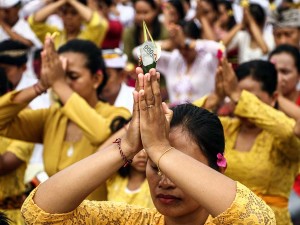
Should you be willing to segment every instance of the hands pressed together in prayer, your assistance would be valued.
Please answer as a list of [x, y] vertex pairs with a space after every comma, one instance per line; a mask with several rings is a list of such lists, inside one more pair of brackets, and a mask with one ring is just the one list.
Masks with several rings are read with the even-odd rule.
[[162, 152], [170, 146], [169, 139], [169, 124], [172, 118], [172, 112], [162, 100], [160, 93], [159, 79], [160, 75], [155, 69], [151, 69], [149, 73], [143, 74], [142, 70], [139, 66], [136, 70], [138, 76], [134, 93], [134, 108], [131, 122], [126, 137], [124, 138], [124, 142], [130, 150], [130, 155], [135, 155], [139, 151], [144, 148], [147, 152], [150, 158], [153, 156], [154, 152]]

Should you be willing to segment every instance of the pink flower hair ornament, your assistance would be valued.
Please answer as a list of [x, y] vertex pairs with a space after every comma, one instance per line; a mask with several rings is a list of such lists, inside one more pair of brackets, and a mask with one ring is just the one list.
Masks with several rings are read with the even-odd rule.
[[217, 165], [220, 167], [226, 168], [227, 167], [227, 163], [226, 158], [222, 155], [224, 154], [218, 153], [217, 156]]

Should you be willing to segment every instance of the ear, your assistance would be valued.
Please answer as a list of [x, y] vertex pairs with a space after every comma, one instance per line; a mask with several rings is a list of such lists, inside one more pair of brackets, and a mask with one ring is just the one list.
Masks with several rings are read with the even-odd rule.
[[99, 69], [93, 76], [94, 86], [93, 84], [94, 89], [97, 89], [102, 82], [103, 80], [103, 74], [102, 70]]

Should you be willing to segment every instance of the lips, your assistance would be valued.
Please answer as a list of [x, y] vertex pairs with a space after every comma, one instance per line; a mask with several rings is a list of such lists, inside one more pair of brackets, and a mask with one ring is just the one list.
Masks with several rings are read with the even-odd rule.
[[166, 204], [171, 204], [181, 199], [179, 198], [178, 198], [172, 195], [168, 195], [161, 194], [157, 195], [157, 198], [161, 203]]

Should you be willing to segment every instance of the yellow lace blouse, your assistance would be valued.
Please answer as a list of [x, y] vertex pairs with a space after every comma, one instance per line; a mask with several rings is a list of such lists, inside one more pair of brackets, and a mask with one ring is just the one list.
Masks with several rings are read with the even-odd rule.
[[128, 177], [122, 177], [118, 174], [117, 174], [107, 181], [107, 189], [108, 193], [107, 200], [110, 201], [124, 202], [130, 204], [139, 206], [147, 208], [154, 208], [147, 180], [144, 181], [139, 189], [135, 191], [131, 191], [127, 190], [128, 181]]
[[[10, 139], [2, 137], [0, 137], [0, 155], [8, 151], [16, 155], [21, 161], [25, 162], [15, 170], [3, 176], [0, 176], [0, 201], [8, 197], [18, 196], [23, 194], [25, 190], [24, 177], [25, 172], [27, 164], [31, 156], [34, 146], [34, 144]], [[5, 212], [9, 219], [13, 220], [15, 225], [25, 224], [20, 212], [20, 209], [16, 209], [4, 210], [0, 208], [0, 210]]]
[[[233, 179], [238, 181], [245, 185], [265, 200], [275, 213], [277, 224], [282, 225], [291, 224], [290, 216], [287, 207], [288, 199], [296, 174], [297, 176], [300, 151], [300, 140], [293, 135], [294, 120], [289, 118], [283, 113], [263, 103], [252, 94], [246, 91], [243, 91], [234, 112], [237, 118], [220, 117], [224, 130], [226, 142], [225, 156], [228, 162], [228, 166], [225, 174]], [[262, 128], [262, 132], [257, 137], [250, 151], [246, 152], [236, 151], [235, 146], [236, 140], [238, 135], [241, 122], [238, 117], [246, 118], [258, 127]], [[198, 106], [202, 106], [205, 100], [205, 97], [194, 103]]]
[[[102, 202], [85, 200], [77, 209], [71, 212], [63, 214], [50, 214], [45, 212], [34, 203], [33, 198], [35, 192], [34, 190], [24, 203], [21, 210], [27, 224], [59, 224], [68, 225], [79, 224], [86, 225], [90, 224], [107, 225], [116, 224], [121, 225], [125, 224], [144, 225], [165, 225], [164, 216], [159, 213], [156, 209], [143, 208], [123, 203], [103, 201]], [[237, 182], [237, 191], [235, 199], [230, 208], [213, 219], [210, 215], [204, 225], [223, 224], [241, 224], [254, 225], [265, 224], [270, 225], [276, 224], [273, 211], [259, 198], [251, 192], [248, 188]]]

